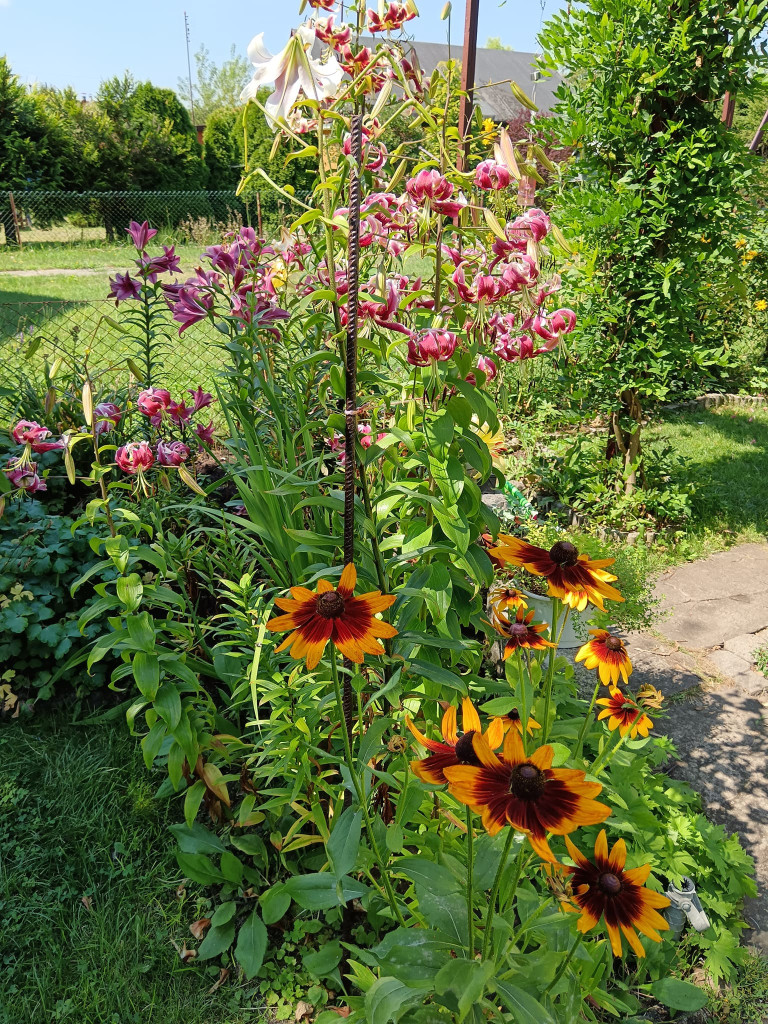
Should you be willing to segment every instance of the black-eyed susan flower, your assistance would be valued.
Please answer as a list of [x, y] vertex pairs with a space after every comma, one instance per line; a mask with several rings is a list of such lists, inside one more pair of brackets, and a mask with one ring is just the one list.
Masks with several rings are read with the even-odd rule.
[[625, 871], [626, 847], [623, 839], [618, 840], [609, 854], [605, 830], [601, 830], [594, 847], [594, 861], [589, 861], [566, 836], [567, 848], [576, 866], [565, 868], [572, 876], [573, 898], [582, 912], [577, 925], [579, 932], [588, 932], [604, 918], [614, 956], [622, 956], [621, 932], [637, 956], [644, 957], [645, 952], [635, 929], [654, 941], [661, 942], [660, 932], [670, 927], [658, 910], [669, 905], [667, 897], [644, 886], [650, 872], [650, 864]]
[[499, 617], [507, 617], [509, 610], [516, 611], [520, 608], [527, 609], [528, 605], [523, 592], [513, 586], [497, 585], [489, 590], [488, 600], [490, 609]]
[[526, 757], [520, 735], [511, 728], [506, 734], [501, 758], [495, 754], [484, 737], [476, 735], [472, 739], [474, 751], [481, 765], [448, 766], [444, 770], [451, 794], [481, 815], [484, 827], [492, 836], [506, 825], [527, 833], [532, 846], [542, 859], [554, 863], [555, 859], [547, 841], [547, 833], [563, 835], [583, 826], [600, 823], [611, 814], [610, 808], [594, 799], [602, 790], [601, 783], [585, 781], [585, 773], [579, 770], [551, 767], [554, 755], [552, 746], [542, 746]]
[[590, 670], [598, 668], [600, 681], [605, 685], [618, 685], [620, 675], [626, 684], [632, 671], [632, 665], [627, 653], [625, 643], [618, 637], [603, 629], [595, 629], [589, 631], [593, 638], [581, 647], [575, 657], [575, 661], [584, 661], [585, 667]]
[[392, 638], [398, 631], [391, 625], [376, 618], [376, 614], [391, 606], [397, 598], [374, 591], [357, 597], [353, 596], [357, 575], [355, 567], [351, 562], [343, 570], [338, 588], [334, 589], [331, 583], [322, 579], [318, 580], [316, 592], [300, 586], [290, 588], [291, 598], [277, 598], [274, 603], [285, 613], [270, 620], [266, 627], [273, 631], [293, 630], [276, 650], [281, 651], [289, 647], [291, 656], [297, 659], [305, 659], [308, 670], [316, 667], [329, 640], [352, 662], [363, 663], [365, 654], [380, 655], [384, 653], [378, 638]]
[[653, 727], [653, 723], [632, 698], [627, 696], [617, 687], [611, 686], [610, 691], [610, 696], [596, 701], [605, 708], [598, 716], [598, 720], [608, 719], [608, 726], [611, 731], [618, 729], [622, 738], [628, 734], [630, 739], [634, 739], [638, 734], [647, 738], [649, 730]]
[[558, 598], [574, 610], [583, 611], [589, 602], [604, 610], [604, 599], [624, 601], [619, 591], [609, 584], [618, 578], [604, 570], [613, 563], [613, 559], [591, 560], [587, 554], [580, 554], [574, 545], [566, 541], [558, 541], [548, 551], [513, 536], [500, 534], [497, 546], [490, 550], [490, 554], [507, 564], [518, 565], [535, 574], [547, 578], [549, 595]]
[[494, 617], [493, 626], [505, 640], [505, 644], [503, 656], [505, 660], [519, 649], [539, 650], [549, 647], [555, 647], [556, 643], [546, 640], [541, 634], [548, 628], [546, 623], [533, 623], [534, 609], [529, 610], [526, 614], [525, 608], [519, 607], [513, 620], [500, 617]]
[[[446, 767], [464, 764], [480, 765], [472, 743], [473, 736], [482, 734], [482, 726], [479, 716], [470, 699], [465, 697], [462, 701], [462, 731], [458, 730], [456, 706], [449, 706], [444, 713], [441, 724], [442, 742], [428, 739], [406, 715], [406, 725], [419, 743], [429, 751], [427, 758], [411, 761], [411, 767], [415, 774], [425, 782], [434, 785], [443, 785], [448, 781], [444, 773]], [[504, 731], [501, 719], [497, 717], [490, 722], [484, 737], [493, 750], [502, 743]]]
[[[492, 718], [491, 722], [500, 722], [503, 729], [504, 735], [511, 728], [515, 729], [521, 736], [523, 729], [522, 720], [519, 711], [513, 708], [507, 715]], [[527, 730], [528, 735], [533, 735], [534, 730], [540, 730], [542, 726], [531, 717], [528, 717]]]

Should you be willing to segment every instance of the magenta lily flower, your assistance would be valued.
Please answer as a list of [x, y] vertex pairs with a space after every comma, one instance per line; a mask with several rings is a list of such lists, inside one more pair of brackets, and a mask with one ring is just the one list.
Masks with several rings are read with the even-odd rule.
[[150, 228], [147, 220], [140, 224], [135, 221], [131, 221], [129, 227], [125, 229], [132, 239], [137, 250], [141, 252], [146, 249], [147, 243], [157, 234], [157, 230]]
[[141, 287], [138, 281], [130, 277], [130, 274], [127, 272], [123, 275], [117, 272], [114, 278], [109, 278], [111, 288], [106, 298], [115, 298], [115, 305], [118, 306], [120, 302], [133, 299], [139, 299], [141, 292]]

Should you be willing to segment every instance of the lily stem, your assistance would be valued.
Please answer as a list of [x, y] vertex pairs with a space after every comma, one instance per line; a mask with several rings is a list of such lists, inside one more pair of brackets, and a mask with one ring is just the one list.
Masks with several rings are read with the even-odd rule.
[[405, 922], [397, 901], [386, 864], [381, 855], [374, 833], [373, 826], [364, 790], [364, 785], [355, 768], [349, 731], [344, 726], [344, 705], [338, 670], [335, 648], [332, 644], [330, 661], [333, 686], [342, 725], [341, 731], [344, 741], [345, 759], [363, 816], [370, 845], [379, 869], [389, 904], [399, 924], [404, 927]]

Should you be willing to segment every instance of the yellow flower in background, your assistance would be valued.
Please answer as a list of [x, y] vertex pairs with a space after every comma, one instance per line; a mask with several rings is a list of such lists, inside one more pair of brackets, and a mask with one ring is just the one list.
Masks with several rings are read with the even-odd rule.
[[497, 126], [493, 119], [489, 118], [484, 118], [482, 123], [483, 135], [483, 141], [487, 143], [493, 142], [497, 135]]
[[740, 237], [735, 243], [735, 246], [737, 249], [746, 247], [746, 240], [744, 237]]
[[747, 262], [753, 260], [760, 253], [756, 250], [750, 249], [745, 253], [743, 257], [743, 261]]
[[706, 237], [703, 233], [700, 237], [703, 243], [707, 243], [711, 242], [711, 238]]
[[768, 302], [763, 299], [759, 299], [755, 301], [754, 306], [755, 310], [761, 311], [765, 311], [768, 307]]

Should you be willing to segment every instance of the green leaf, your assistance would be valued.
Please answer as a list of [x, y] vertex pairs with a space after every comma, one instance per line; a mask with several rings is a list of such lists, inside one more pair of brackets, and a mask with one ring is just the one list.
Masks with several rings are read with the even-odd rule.
[[262, 910], [262, 917], [266, 925], [271, 925], [282, 919], [288, 910], [291, 902], [291, 896], [286, 890], [284, 884], [280, 883], [263, 892], [259, 898]]
[[653, 983], [650, 987], [651, 994], [660, 1002], [671, 1009], [687, 1011], [695, 1011], [704, 1007], [708, 1001], [708, 996], [706, 992], [694, 984], [674, 978], [667, 977]]
[[129, 613], [134, 613], [139, 606], [143, 592], [143, 587], [139, 574], [132, 573], [127, 576], [122, 576], [117, 579], [116, 584], [116, 590], [118, 598], [125, 607], [125, 611]]
[[459, 883], [452, 873], [448, 868], [422, 856], [410, 856], [398, 860], [396, 864], [396, 871], [414, 882], [423, 885], [435, 892], [446, 894], [454, 894], [459, 888]]
[[243, 876], [243, 865], [237, 856], [230, 851], [226, 850], [221, 854], [220, 867], [225, 879], [233, 885], [238, 886], [242, 882]]
[[235, 957], [243, 969], [246, 977], [250, 981], [260, 972], [268, 942], [267, 930], [257, 911], [255, 909], [240, 927], [235, 952]]
[[194, 822], [201, 803], [206, 791], [206, 788], [203, 780], [196, 780], [194, 784], [186, 791], [184, 802], [184, 815], [187, 825], [191, 828]]
[[347, 807], [335, 823], [329, 839], [326, 845], [327, 854], [337, 880], [348, 874], [355, 868], [361, 839], [362, 811], [354, 811], [352, 807]]
[[[168, 726], [169, 731], [173, 732], [179, 724], [181, 716], [181, 698], [175, 685], [169, 681], [165, 681], [158, 691], [154, 699], [154, 705], [155, 709]], [[135, 657], [139, 657], [138, 653]]]
[[388, 850], [393, 853], [399, 853], [403, 850], [405, 839], [404, 831], [401, 825], [392, 822], [387, 828], [385, 835], [385, 843]]
[[467, 687], [462, 678], [450, 671], [420, 658], [408, 658], [409, 672], [420, 675], [427, 679], [456, 690], [463, 694], [467, 693]]
[[233, 901], [227, 901], [218, 906], [211, 919], [211, 926], [218, 927], [224, 925], [234, 918], [237, 910], [237, 904]]
[[316, 952], [305, 954], [303, 958], [304, 967], [314, 976], [318, 978], [326, 977], [332, 974], [341, 962], [343, 952], [340, 942], [332, 941], [324, 944], [322, 948]]
[[158, 690], [160, 678], [160, 664], [156, 655], [140, 651], [134, 654], [132, 665], [133, 674], [139, 690], [147, 700], [154, 701]]
[[293, 876], [285, 882], [285, 889], [296, 903], [304, 909], [311, 910], [329, 909], [364, 895], [367, 891], [366, 886], [348, 877], [343, 878], [338, 884], [333, 874], [325, 872]]
[[219, 837], [207, 829], [200, 823], [194, 823], [191, 827], [183, 824], [175, 824], [168, 827], [173, 834], [182, 852], [194, 854], [201, 853], [222, 853], [225, 848]]
[[463, 1021], [472, 1007], [482, 999], [487, 984], [495, 972], [495, 965], [491, 962], [468, 961], [456, 959], [442, 967], [435, 978], [435, 991], [439, 996], [451, 991], [458, 997], [458, 1022]]
[[177, 851], [176, 858], [180, 868], [186, 877], [203, 885], [214, 885], [225, 881], [222, 873], [212, 862], [209, 857], [202, 854], [189, 854]]
[[421, 1001], [424, 994], [408, 987], [396, 978], [390, 977], [379, 978], [365, 995], [365, 1007], [368, 1024], [389, 1024], [390, 1020], [396, 1023], [409, 1007]]
[[211, 926], [199, 948], [197, 959], [202, 960], [210, 959], [220, 955], [230, 947], [235, 937], [235, 921], [231, 920], [220, 926]]
[[556, 1024], [555, 1020], [535, 998], [525, 991], [512, 984], [496, 980], [495, 985], [497, 995], [513, 1015], [515, 1024]]
[[131, 615], [126, 618], [126, 625], [131, 639], [137, 648], [147, 653], [151, 653], [154, 649], [155, 643], [155, 636], [154, 621], [150, 616], [148, 612], [144, 611], [139, 615]]
[[147, 735], [142, 739], [141, 744], [144, 761], [147, 768], [151, 768], [167, 734], [166, 724], [158, 720]]

